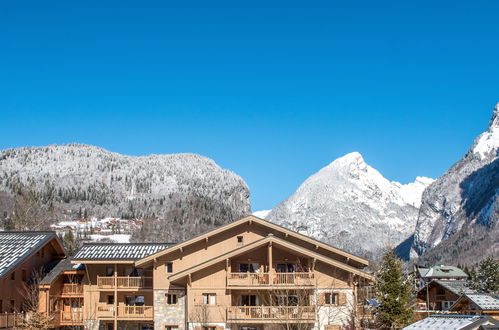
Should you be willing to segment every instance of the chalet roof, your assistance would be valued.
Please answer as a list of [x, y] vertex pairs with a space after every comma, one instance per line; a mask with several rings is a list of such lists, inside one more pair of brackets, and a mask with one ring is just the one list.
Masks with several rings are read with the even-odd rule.
[[475, 293], [476, 291], [472, 289], [467, 286], [467, 281], [465, 280], [434, 280], [433, 279], [432, 284], [433, 282], [438, 284], [449, 291], [457, 295], [460, 295], [464, 293]]
[[[51, 240], [54, 239], [58, 240], [56, 233], [53, 231], [2, 231], [0, 234], [0, 279], [26, 259]], [[63, 251], [62, 244], [60, 249]]]
[[72, 264], [71, 262], [72, 258], [67, 258], [65, 259], [59, 260], [57, 264], [52, 269], [40, 282], [39, 284], [44, 285], [49, 285], [53, 283], [57, 278], [59, 275], [65, 271], [69, 271], [74, 270], [74, 271], [83, 270], [86, 268], [83, 264]]
[[433, 329], [448, 330], [463, 329], [461, 330], [470, 329], [475, 329], [482, 324], [489, 323], [498, 325], [499, 321], [494, 320], [494, 319], [487, 316], [465, 315], [432, 315], [428, 317], [412, 324], [404, 328], [404, 330], [423, 329]]
[[188, 268], [178, 273], [170, 275], [169, 280], [174, 280], [179, 279], [199, 270], [232, 257], [252, 250], [270, 242], [287, 248], [297, 252], [311, 256], [323, 262], [363, 277], [372, 280], [373, 276], [362, 271], [354, 267], [307, 249], [282, 239], [269, 234], [269, 236], [260, 239], [243, 246], [237, 248]]
[[485, 311], [491, 311], [491, 310], [495, 311], [499, 310], [499, 295], [491, 293], [473, 293], [471, 294], [465, 294], [458, 299], [451, 307], [459, 305], [457, 304], [464, 299], [468, 299], [477, 306], [480, 310]]
[[134, 261], [146, 257], [165, 249], [172, 245], [172, 243], [85, 243], [79, 250], [73, 258], [72, 263], [76, 263], [80, 261], [83, 263], [86, 261], [104, 261], [109, 260]]
[[254, 214], [215, 229], [211, 231], [197, 236], [191, 239], [149, 256], [137, 262], [138, 265], [151, 261], [152, 259], [173, 251], [177, 249], [181, 249], [184, 247], [214, 235], [248, 222], [250, 223], [254, 222], [269, 228], [286, 234], [308, 242], [337, 254], [343, 256], [364, 266], [370, 265], [369, 264], [368, 260], [335, 247], [297, 232], [291, 230], [268, 221], [254, 216]]
[[428, 268], [419, 267], [419, 272], [422, 278], [423, 277], [427, 278], [434, 277], [450, 277], [467, 278], [468, 276], [464, 271], [454, 266], [438, 265], [439, 266], [435, 266]]

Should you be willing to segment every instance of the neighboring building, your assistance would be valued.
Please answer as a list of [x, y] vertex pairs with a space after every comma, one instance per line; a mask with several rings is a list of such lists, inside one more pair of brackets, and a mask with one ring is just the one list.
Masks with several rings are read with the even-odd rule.
[[490, 293], [476, 293], [470, 294], [466, 293], [461, 296], [450, 308], [449, 310], [461, 314], [480, 315], [484, 315], [492, 317], [499, 321], [499, 295]]
[[85, 269], [82, 264], [71, 264], [71, 258], [67, 258], [59, 261], [57, 265], [39, 282], [39, 311], [45, 313], [53, 318], [53, 322], [52, 326], [55, 328], [70, 327], [73, 329], [83, 328], [83, 281], [85, 274]]
[[144, 267], [137, 267], [135, 263], [143, 258], [168, 248], [171, 244], [161, 244], [157, 243], [147, 244], [107, 243], [89, 243], [84, 245], [73, 258], [72, 263], [84, 265], [86, 276], [84, 280], [83, 291], [84, 301], [83, 316], [85, 329], [154, 329], [153, 281], [153, 265], [148, 265]]
[[456, 300], [464, 293], [475, 293], [467, 285], [465, 280], [433, 280], [424, 287], [419, 290], [417, 294], [418, 310], [423, 312], [434, 311], [447, 311]]
[[430, 329], [435, 330], [441, 329], [444, 330], [464, 330], [487, 329], [497, 329], [499, 326], [499, 321], [495, 320], [492, 318], [485, 316], [463, 315], [433, 315], [422, 320], [416, 322], [402, 329], [405, 330]]
[[54, 231], [2, 231], [0, 234], [0, 313], [6, 313], [21, 312], [26, 310], [25, 302], [28, 294], [26, 288], [27, 283], [33, 282], [33, 277], [42, 276], [44, 272], [56, 262], [66, 257], [64, 248]]
[[253, 216], [250, 216], [179, 244], [85, 244], [71, 262], [85, 265], [83, 316], [85, 329], [190, 329], [194, 330], [237, 329], [247, 330], [272, 328], [284, 324], [293, 324], [303, 329], [337, 329], [351, 321], [351, 314], [357, 312], [357, 301], [364, 301], [363, 292], [367, 292], [374, 277], [361, 270], [369, 264], [367, 260]]
[[459, 268], [452, 266], [441, 265], [437, 266], [429, 267], [430, 268], [415, 266], [414, 273], [418, 289], [424, 287], [426, 283], [428, 283], [434, 280], [465, 280], [469, 277], [464, 271]]

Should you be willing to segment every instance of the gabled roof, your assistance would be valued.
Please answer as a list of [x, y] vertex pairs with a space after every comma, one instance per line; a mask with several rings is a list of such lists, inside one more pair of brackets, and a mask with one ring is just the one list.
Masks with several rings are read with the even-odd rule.
[[461, 329], [461, 330], [470, 329], [475, 329], [482, 324], [489, 323], [495, 324], [499, 324], [499, 321], [497, 321], [492, 318], [486, 316], [466, 315], [432, 315], [428, 317], [412, 324], [402, 329], [404, 330], [427, 329], [454, 330]]
[[206, 233], [197, 236], [191, 239], [173, 246], [162, 251], [160, 251], [136, 262], [137, 265], [141, 265], [151, 261], [159, 257], [205, 239], [209, 237], [236, 227], [249, 222], [250, 223], [254, 222], [270, 229], [281, 232], [285, 234], [315, 245], [315, 246], [320, 247], [355, 261], [365, 266], [369, 265], [368, 260], [352, 254], [323, 242], [316, 240], [307, 236], [259, 218], [251, 215], [223, 226]]
[[169, 276], [170, 281], [178, 280], [188, 275], [232, 257], [253, 250], [269, 243], [275, 244], [312, 257], [325, 263], [371, 280], [374, 280], [373, 276], [362, 271], [356, 268], [320, 254], [297, 245], [280, 238], [274, 236], [271, 234], [268, 236], [260, 239], [208, 260], [175, 274]]
[[419, 268], [419, 272], [422, 278], [423, 277], [458, 277], [467, 278], [468, 276], [464, 271], [454, 266], [438, 265], [439, 266], [435, 266], [428, 268]]
[[7, 274], [43, 246], [52, 240], [56, 241], [59, 247], [61, 254], [65, 254], [64, 249], [55, 232], [53, 231], [2, 231], [0, 234], [0, 279]]
[[491, 293], [466, 293], [461, 296], [450, 308], [449, 310], [456, 310], [459, 305], [464, 301], [468, 300], [476, 305], [480, 310], [485, 311], [499, 311], [499, 295]]
[[167, 248], [173, 244], [169, 243], [85, 243], [79, 250], [73, 258], [72, 263], [87, 263], [109, 261], [134, 262], [134, 261], [151, 255]]
[[[476, 291], [472, 289], [467, 286], [467, 281], [465, 280], [433, 280], [428, 284], [429, 286], [434, 285], [439, 285], [445, 289], [453, 293], [458, 296], [464, 293], [475, 293]], [[419, 292], [426, 292], [426, 287], [424, 287], [419, 290]]]
[[41, 280], [39, 284], [42, 285], [49, 285], [53, 283], [57, 278], [60, 274], [66, 271], [83, 271], [85, 268], [83, 264], [72, 264], [71, 262], [72, 258], [67, 258], [59, 261], [58, 262], [46, 276]]

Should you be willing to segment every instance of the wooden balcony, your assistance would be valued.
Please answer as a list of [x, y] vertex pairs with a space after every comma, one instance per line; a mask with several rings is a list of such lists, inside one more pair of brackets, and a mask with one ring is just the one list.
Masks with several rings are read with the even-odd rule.
[[122, 304], [116, 306], [103, 303], [99, 303], [97, 307], [97, 318], [102, 319], [114, 319], [115, 317], [120, 320], [153, 320], [153, 306], [130, 306]]
[[62, 290], [61, 292], [61, 296], [72, 296], [70, 297], [77, 296], [83, 296], [83, 286], [79, 284], [65, 283], [67, 284], [63, 284]]
[[26, 314], [22, 313], [9, 313], [3, 312], [5, 313], [0, 313], [0, 328], [12, 328], [21, 327], [23, 324]]
[[83, 325], [83, 311], [81, 310], [74, 310], [70, 311], [59, 311], [59, 312], [56, 317], [56, 326], [64, 326], [79, 325]]
[[112, 289], [136, 290], [141, 289], [152, 289], [152, 277], [137, 277], [127, 276], [109, 277], [97, 276], [97, 285], [99, 289], [107, 290]]
[[227, 320], [234, 323], [252, 322], [259, 323], [276, 323], [293, 321], [302, 323], [315, 322], [316, 318], [316, 313], [315, 306], [232, 306], [227, 308]]
[[257, 286], [264, 287], [303, 286], [314, 286], [314, 272], [292, 272], [290, 273], [229, 273], [227, 279], [227, 286], [232, 287], [253, 287]]

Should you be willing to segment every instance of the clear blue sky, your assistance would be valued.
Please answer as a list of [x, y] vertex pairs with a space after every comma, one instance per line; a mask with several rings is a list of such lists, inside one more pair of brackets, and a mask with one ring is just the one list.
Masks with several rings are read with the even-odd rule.
[[361, 151], [367, 162], [388, 178], [406, 183], [418, 175], [437, 177], [462, 156], [477, 135], [485, 129], [499, 95], [499, 1], [173, 1], [17, 1], [0, 1], [0, 149], [30, 145], [77, 142], [97, 145], [116, 152], [133, 155], [186, 152], [198, 153], [212, 158], [220, 165], [241, 175], [250, 186], [253, 210], [269, 208], [291, 195], [304, 179], [343, 154], [353, 151]]

